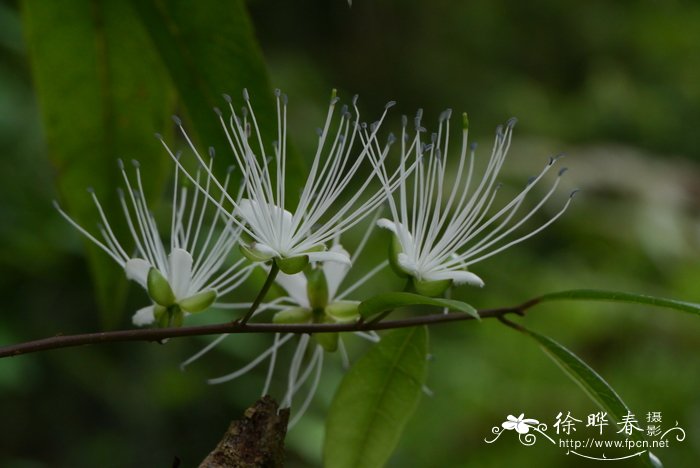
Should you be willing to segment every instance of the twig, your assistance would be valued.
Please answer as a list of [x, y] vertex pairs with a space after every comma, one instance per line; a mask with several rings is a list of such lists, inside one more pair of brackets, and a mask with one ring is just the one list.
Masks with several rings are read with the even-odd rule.
[[236, 322], [241, 325], [245, 325], [252, 316], [257, 309], [269, 290], [273, 283], [276, 277], [279, 272], [279, 267], [275, 261], [273, 261], [269, 272], [265, 282], [262, 288], [256, 297], [250, 308], [244, 317]]
[[[219, 334], [260, 333], [290, 333], [303, 334], [335, 332], [349, 332], [392, 329], [452, 322], [474, 320], [473, 316], [462, 313], [441, 313], [394, 320], [370, 323], [364, 322], [341, 324], [312, 323], [304, 324], [245, 323], [240, 321], [211, 325], [173, 328], [136, 329], [69, 335], [61, 335], [0, 347], [0, 358], [14, 356], [47, 350], [104, 343], [141, 341], [160, 342], [165, 339], [193, 336], [201, 336]], [[538, 303], [539, 299], [535, 298], [517, 306], [482, 310], [478, 312], [481, 319], [500, 318], [508, 314], [523, 315], [525, 311]]]

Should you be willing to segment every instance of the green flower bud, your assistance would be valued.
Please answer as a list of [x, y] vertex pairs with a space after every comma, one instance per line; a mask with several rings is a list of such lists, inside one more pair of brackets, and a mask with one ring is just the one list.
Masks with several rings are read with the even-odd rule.
[[413, 281], [413, 285], [416, 291], [420, 294], [424, 296], [433, 297], [441, 296], [452, 284], [452, 280], [448, 279], [444, 280], [428, 281], [417, 280], [414, 276]]
[[216, 291], [212, 289], [207, 289], [178, 302], [178, 304], [183, 311], [190, 313], [195, 313], [203, 311], [210, 307], [213, 304], [217, 297]]
[[314, 309], [324, 309], [328, 303], [329, 297], [328, 286], [325, 274], [322, 268], [315, 268], [306, 274], [307, 280], [307, 294], [311, 308]]
[[341, 323], [351, 323], [357, 321], [359, 314], [358, 308], [360, 303], [359, 301], [341, 300], [333, 302], [325, 307], [325, 313], [335, 321]]
[[157, 269], [152, 267], [148, 272], [147, 281], [147, 289], [150, 296], [156, 304], [166, 307], [172, 306], [175, 302], [175, 296], [166, 278]]
[[280, 311], [273, 316], [273, 323], [278, 324], [292, 324], [307, 323], [311, 320], [312, 312], [310, 309], [301, 307], [295, 307]]
[[317, 343], [321, 345], [325, 351], [330, 352], [335, 352], [338, 347], [338, 343], [339, 335], [336, 331], [331, 333], [314, 333], [313, 336]]
[[304, 270], [304, 268], [309, 264], [309, 259], [307, 255], [299, 255], [301, 256], [283, 258], [277, 257], [275, 258], [275, 262], [281, 271], [285, 273], [290, 275], [298, 273]]

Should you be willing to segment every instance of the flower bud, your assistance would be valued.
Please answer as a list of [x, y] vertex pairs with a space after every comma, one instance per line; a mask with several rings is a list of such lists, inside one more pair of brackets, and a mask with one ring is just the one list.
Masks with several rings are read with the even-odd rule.
[[330, 352], [334, 352], [338, 349], [338, 344], [339, 334], [336, 332], [329, 333], [314, 333], [313, 336], [317, 343], [322, 346], [325, 351]]
[[325, 274], [322, 268], [314, 268], [306, 275], [307, 279], [307, 294], [311, 308], [314, 309], [323, 309], [328, 305], [329, 295], [328, 286]]

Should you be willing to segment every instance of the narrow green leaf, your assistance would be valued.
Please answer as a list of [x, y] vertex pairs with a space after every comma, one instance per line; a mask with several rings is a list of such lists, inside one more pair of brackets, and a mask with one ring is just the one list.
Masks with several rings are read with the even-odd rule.
[[326, 421], [325, 439], [323, 452], [324, 466], [331, 468], [370, 468], [383, 466], [392, 453], [407, 422], [415, 410], [421, 395], [427, 372], [428, 333], [426, 327], [415, 327], [392, 331], [384, 336], [381, 341], [353, 365], [342, 381], [331, 405]]
[[583, 289], [558, 292], [546, 294], [539, 298], [540, 302], [554, 301], [559, 300], [574, 300], [597, 301], [635, 303], [673, 309], [686, 312], [700, 316], [700, 304], [639, 294], [632, 293], [597, 290], [589, 290]]
[[424, 296], [412, 293], [402, 292], [391, 292], [380, 294], [372, 297], [360, 303], [359, 308], [359, 312], [362, 317], [366, 319], [370, 318], [375, 315], [400, 307], [419, 305], [433, 306], [460, 311], [468, 314], [477, 319], [480, 318], [475, 308], [468, 304], [463, 302], [450, 299], [434, 298]]
[[[572, 352], [554, 340], [518, 325], [517, 329], [536, 340], [544, 353], [602, 409], [607, 412], [611, 419], [615, 422], [620, 422], [631, 410], [610, 385], [594, 370]], [[658, 460], [650, 451], [647, 456], [639, 457], [646, 466], [662, 466]], [[640, 441], [644, 440], [643, 434], [633, 430], [631, 437], [636, 440]]]
[[[27, 0], [22, 2], [23, 26], [50, 159], [55, 168], [62, 204], [75, 220], [92, 232], [97, 232], [98, 214], [86, 188], [93, 186], [120, 240], [128, 230], [123, 224], [116, 189], [120, 177], [117, 168], [116, 158], [139, 159], [146, 180], [144, 188], [151, 197], [160, 192], [170, 166], [152, 133], [163, 128], [173, 103], [174, 94], [164, 69], [147, 36], [128, 3], [104, 1], [74, 0], [63, 2], [38, 2]], [[120, 322], [126, 281], [123, 273], [100, 249], [90, 246], [88, 258], [97, 288], [105, 328], [112, 328]], [[128, 251], [134, 247], [125, 241], [124, 248]]]

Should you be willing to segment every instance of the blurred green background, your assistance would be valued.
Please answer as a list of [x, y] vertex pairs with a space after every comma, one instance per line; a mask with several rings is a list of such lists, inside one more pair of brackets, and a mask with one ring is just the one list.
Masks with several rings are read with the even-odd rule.
[[[358, 92], [364, 115], [377, 116], [387, 100], [399, 101], [388, 126], [397, 127], [400, 114], [425, 108], [424, 125], [430, 128], [444, 108], [470, 112], [470, 130], [486, 157], [495, 126], [514, 115], [519, 118], [511, 153], [501, 178], [517, 187], [539, 170], [549, 155], [567, 152], [565, 189], [584, 189], [566, 216], [546, 232], [473, 268], [487, 282], [482, 291], [463, 286], [454, 295], [481, 308], [511, 305], [544, 292], [576, 288], [612, 288], [700, 302], [700, 3], [692, 1], [559, 2], [555, 1], [355, 1], [352, 9], [342, 0], [310, 1], [188, 2], [169, 0], [135, 2], [69, 1], [58, 6], [29, 0], [0, 2], [0, 138], [3, 162], [0, 181], [0, 343], [7, 344], [53, 335], [129, 327], [131, 313], [146, 302], [143, 292], [126, 284], [119, 269], [91, 251], [50, 206], [58, 198], [79, 220], [95, 223], [84, 188], [94, 186], [109, 205], [116, 186], [116, 157], [138, 158], [149, 172], [153, 201], [158, 200], [171, 167], [152, 135], [156, 131], [173, 140], [169, 114], [182, 114], [201, 145], [215, 145], [225, 155], [211, 107], [222, 103], [220, 92], [237, 96], [246, 85], [261, 107], [261, 120], [269, 125], [271, 89], [280, 86], [290, 95], [290, 134], [299, 166], [308, 160], [333, 86], [346, 99]], [[204, 381], [242, 366], [271, 340], [266, 336], [234, 337], [182, 373], [177, 365], [210, 341], [206, 338], [173, 340], [167, 344], [119, 344], [62, 350], [0, 360], [0, 467], [169, 466], [176, 455], [192, 467], [212, 449], [229, 423], [257, 398], [265, 368], [232, 383], [209, 387]], [[493, 321], [438, 326], [431, 329], [430, 397], [423, 398], [389, 466], [593, 466], [541, 443], [529, 449], [506, 437], [491, 446], [482, 440], [511, 413], [551, 423], [560, 410], [581, 417], [597, 409], [529, 340]], [[692, 466], [700, 454], [700, 322], [693, 316], [638, 306], [562, 303], [539, 307], [522, 322], [568, 346], [597, 370], [639, 415], [660, 410], [668, 427], [677, 421], [689, 437], [657, 453], [668, 466]], [[324, 415], [343, 369], [334, 355], [327, 361], [321, 388], [306, 417], [288, 434], [288, 467], [319, 466]], [[380, 234], [357, 268], [357, 277], [386, 249]], [[401, 287], [389, 272], [374, 288]], [[531, 226], [546, 220], [559, 206], [555, 199]], [[229, 315], [214, 311], [201, 321], [225, 320]], [[351, 250], [361, 233], [359, 228], [347, 241]], [[281, 399], [283, 379], [278, 379], [274, 396]], [[355, 359], [364, 349], [361, 343], [352, 347]], [[251, 298], [252, 285], [240, 297]]]

